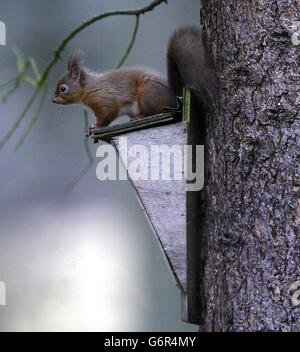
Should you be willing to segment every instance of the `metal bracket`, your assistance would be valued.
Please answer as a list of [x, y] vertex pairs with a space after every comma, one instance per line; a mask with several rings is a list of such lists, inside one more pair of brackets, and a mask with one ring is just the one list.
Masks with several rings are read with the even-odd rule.
[[140, 119], [118, 124], [111, 125], [106, 127], [95, 129], [92, 130], [92, 137], [94, 140], [94, 144], [101, 140], [108, 142], [114, 137], [119, 136], [124, 134], [141, 130], [149, 128], [157, 127], [170, 124], [175, 123], [182, 121], [182, 117], [181, 113], [182, 109], [182, 97], [176, 97], [177, 103], [176, 108], [167, 107], [163, 108], [164, 113], [147, 117], [145, 117]]

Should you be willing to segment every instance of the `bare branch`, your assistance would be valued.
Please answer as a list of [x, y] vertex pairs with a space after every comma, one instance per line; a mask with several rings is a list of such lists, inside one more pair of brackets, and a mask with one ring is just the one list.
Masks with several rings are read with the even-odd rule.
[[92, 18], [86, 21], [79, 26], [74, 30], [66, 37], [62, 41], [59, 45], [54, 51], [54, 56], [53, 58], [46, 67], [43, 72], [40, 79], [41, 84], [47, 77], [54, 64], [55, 64], [60, 57], [61, 52], [65, 49], [66, 46], [72, 38], [87, 27], [96, 22], [100, 20], [108, 17], [120, 15], [137, 16], [144, 14], [153, 10], [157, 6], [164, 2], [166, 3], [166, 0], [156, 0], [143, 8], [124, 10], [119, 10], [103, 13]]
[[38, 94], [39, 94], [40, 88], [40, 86], [37, 86], [34, 91], [33, 95], [31, 97], [28, 101], [20, 115], [16, 122], [13, 125], [5, 136], [0, 143], [0, 149], [2, 148], [12, 135], [20, 124], [26, 114], [30, 108]]
[[36, 112], [33, 116], [25, 131], [22, 135], [17, 144], [15, 148], [16, 151], [18, 151], [20, 147], [21, 147], [27, 136], [30, 132], [38, 117], [42, 109], [44, 101], [46, 97], [47, 91], [48, 86], [44, 86], [40, 103]]
[[134, 44], [139, 25], [139, 15], [136, 16], [136, 21], [134, 29], [132, 36], [132, 38], [126, 51], [116, 68], [119, 69], [123, 64], [127, 58]]
[[[66, 192], [70, 192], [90, 169], [93, 167], [94, 161], [89, 145], [89, 139], [85, 137], [84, 142], [85, 150], [88, 157], [88, 163], [79, 174], [75, 177], [74, 178], [66, 188], [65, 190]], [[88, 128], [89, 123], [88, 120], [88, 114], [87, 110], [84, 111], [85, 125], [85, 132]]]
[[17, 78], [18, 79], [19, 74], [18, 76], [0, 85], [0, 89], [2, 89], [14, 82]]
[[[53, 58], [49, 62], [44, 69], [42, 73], [32, 96], [27, 103], [24, 109], [15, 123], [5, 136], [0, 143], [0, 150], [12, 135], [23, 119], [27, 113], [38, 94], [42, 86], [43, 86], [47, 83], [47, 79], [51, 70], [56, 63], [61, 57], [62, 52], [73, 37], [77, 36], [76, 35], [87, 27], [98, 21], [108, 17], [120, 15], [135, 16], [137, 19], [135, 28], [131, 42], [120, 63], [119, 66], [121, 66], [127, 57], [134, 43], [139, 23], [139, 15], [144, 14], [151, 11], [163, 2], [167, 3], [167, 0], [154, 0], [148, 5], [142, 8], [133, 9], [125, 10], [120, 10], [112, 11], [100, 14], [86, 21], [76, 28], [68, 35], [63, 39], [53, 53]], [[25, 133], [26, 137], [30, 131], [30, 129], [33, 125], [31, 120], [28, 126]], [[39, 115], [35, 115], [33, 119], [35, 122]]]

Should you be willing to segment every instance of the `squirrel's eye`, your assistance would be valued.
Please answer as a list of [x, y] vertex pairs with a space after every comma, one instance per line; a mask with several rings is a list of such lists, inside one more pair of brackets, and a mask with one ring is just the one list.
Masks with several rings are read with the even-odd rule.
[[60, 90], [62, 92], [66, 92], [68, 89], [69, 88], [65, 85], [61, 85]]

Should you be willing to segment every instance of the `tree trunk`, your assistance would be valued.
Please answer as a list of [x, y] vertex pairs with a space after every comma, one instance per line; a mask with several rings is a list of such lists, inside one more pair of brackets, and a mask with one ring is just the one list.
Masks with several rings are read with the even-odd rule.
[[296, 31], [292, 21], [300, 20], [300, 0], [275, 1], [265, 0], [242, 1], [238, 0], [214, 1], [202, 0], [202, 19], [206, 43], [211, 52], [220, 80], [220, 98], [217, 109], [207, 121], [206, 145], [205, 226], [202, 249], [203, 267], [201, 271], [201, 318], [200, 331], [300, 331], [300, 306], [292, 298], [297, 285], [291, 286], [295, 281], [300, 280], [300, 240], [299, 235], [300, 213], [299, 143], [300, 73], [300, 46], [296, 46], [298, 40], [291, 41], [292, 34]]

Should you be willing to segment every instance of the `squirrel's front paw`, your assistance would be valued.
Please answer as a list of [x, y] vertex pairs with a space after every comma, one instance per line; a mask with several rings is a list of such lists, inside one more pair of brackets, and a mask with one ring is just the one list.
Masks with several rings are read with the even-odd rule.
[[96, 124], [92, 124], [88, 129], [86, 132], [86, 137], [88, 137], [92, 135], [92, 131], [97, 127]]

